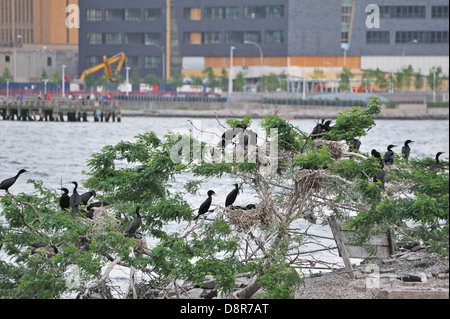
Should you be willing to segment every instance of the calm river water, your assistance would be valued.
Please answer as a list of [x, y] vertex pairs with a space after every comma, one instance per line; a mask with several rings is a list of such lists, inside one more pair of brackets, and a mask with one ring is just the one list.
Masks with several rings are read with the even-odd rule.
[[[33, 192], [32, 186], [26, 183], [27, 179], [42, 180], [47, 188], [56, 190], [62, 185], [72, 190], [71, 180], [81, 182], [87, 178], [81, 172], [87, 169], [86, 162], [93, 153], [100, 152], [105, 145], [114, 145], [120, 141], [133, 141], [135, 136], [150, 130], [154, 131], [161, 137], [170, 130], [175, 131], [180, 130], [185, 132], [191, 128], [187, 118], [163, 118], [123, 117], [121, 123], [105, 123], [83, 122], [79, 123], [57, 122], [22, 122], [0, 121], [0, 180], [13, 176], [23, 167], [30, 172], [22, 176], [10, 190], [12, 193], [25, 192]], [[400, 146], [396, 149], [398, 153], [405, 140], [410, 139], [416, 141], [412, 146], [411, 157], [423, 158], [432, 157], [439, 151], [445, 152], [443, 158], [448, 158], [449, 150], [449, 120], [376, 120], [376, 126], [362, 140], [361, 152], [369, 152], [374, 148], [383, 153], [390, 143]], [[200, 193], [187, 199], [195, 209], [205, 199], [207, 190], [213, 188], [218, 196], [213, 200], [223, 205], [227, 195], [235, 181], [229, 176], [219, 181], [215, 180], [205, 184]], [[205, 130], [221, 132], [221, 128], [215, 119], [197, 119], [194, 124]], [[315, 124], [315, 120], [292, 120], [292, 123], [305, 132], [311, 132]], [[254, 195], [248, 188], [243, 191], [236, 204], [244, 204], [254, 201]], [[127, 282], [128, 274], [118, 271], [115, 275], [117, 280]], [[328, 231], [319, 225], [316, 230], [317, 234], [331, 236]], [[179, 188], [189, 176], [185, 176], [172, 185]], [[184, 229], [184, 225], [168, 225], [169, 229]], [[258, 131], [258, 120], [254, 119], [252, 129]], [[217, 136], [211, 142], [217, 143]], [[149, 245], [156, 244], [150, 239]], [[314, 233], [314, 225], [309, 232]], [[86, 190], [81, 186], [80, 193]]]

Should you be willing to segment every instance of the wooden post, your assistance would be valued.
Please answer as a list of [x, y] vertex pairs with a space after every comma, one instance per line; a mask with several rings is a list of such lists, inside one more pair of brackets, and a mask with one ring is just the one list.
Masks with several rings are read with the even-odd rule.
[[335, 217], [333, 216], [329, 216], [328, 221], [334, 237], [340, 253], [344, 262], [345, 267], [349, 275], [350, 279], [355, 279], [355, 277], [351, 263], [345, 246], [344, 239], [342, 234], [342, 230], [341, 225], [337, 222]]

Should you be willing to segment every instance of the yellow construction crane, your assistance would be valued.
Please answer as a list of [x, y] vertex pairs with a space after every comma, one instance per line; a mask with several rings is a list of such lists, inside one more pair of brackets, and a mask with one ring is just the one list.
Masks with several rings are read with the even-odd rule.
[[98, 65], [88, 69], [83, 72], [80, 78], [80, 81], [84, 82], [85, 78], [88, 74], [94, 73], [103, 68], [104, 68], [106, 74], [111, 82], [115, 82], [118, 78], [114, 78], [112, 69], [111, 65], [117, 62], [118, 62], [117, 68], [116, 69], [117, 73], [120, 72], [125, 61], [125, 54], [122, 52], [108, 58], [105, 56], [103, 57], [104, 63]]

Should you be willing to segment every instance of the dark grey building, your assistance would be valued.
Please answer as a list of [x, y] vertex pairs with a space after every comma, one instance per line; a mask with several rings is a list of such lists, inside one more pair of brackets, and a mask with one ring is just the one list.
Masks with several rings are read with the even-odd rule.
[[[239, 58], [256, 58], [263, 52], [266, 66], [281, 67], [343, 67], [344, 50], [349, 59], [350, 67], [363, 69], [378, 64], [386, 69], [394, 68], [400, 57], [408, 63], [417, 63], [419, 57], [424, 68], [440, 63], [448, 73], [448, 61], [449, 5], [448, 0], [431, 0], [426, 2], [418, 0], [377, 0], [377, 11], [366, 11], [374, 1], [368, 0], [233, 0], [222, 1], [200, 0], [98, 0], [94, 1], [80, 0], [81, 26], [79, 40], [80, 59], [79, 68], [80, 73], [87, 68], [101, 62], [103, 55], [111, 56], [123, 50], [127, 56], [126, 65], [139, 70], [142, 78], [151, 73], [161, 78], [164, 73], [172, 74], [193, 63], [198, 68], [226, 66], [231, 46], [235, 46], [234, 55]], [[367, 23], [368, 14], [374, 19]], [[162, 58], [162, 50], [167, 57]]]

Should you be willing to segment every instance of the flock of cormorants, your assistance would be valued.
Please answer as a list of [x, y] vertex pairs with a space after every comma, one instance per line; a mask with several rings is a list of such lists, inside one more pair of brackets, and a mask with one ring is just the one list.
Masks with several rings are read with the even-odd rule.
[[[92, 190], [80, 195], [77, 190], [79, 184], [73, 180], [74, 188], [70, 197], [68, 188], [59, 188], [63, 193], [60, 198], [60, 207], [64, 210], [70, 209], [72, 213], [78, 213], [80, 204], [86, 206], [89, 200], [97, 194]], [[389, 145], [383, 157], [377, 150], [373, 149], [370, 154], [378, 160], [380, 169], [373, 178], [374, 182], [381, 181], [381, 186], [383, 190], [386, 177], [385, 166], [390, 166], [394, 164], [395, 156], [393, 149], [397, 145]], [[244, 145], [252, 144], [257, 143], [257, 135], [249, 129], [247, 132], [247, 127], [243, 125], [239, 125], [235, 128], [224, 133], [219, 147], [225, 148], [227, 144], [242, 132]], [[227, 195], [225, 203], [225, 207], [234, 209], [249, 210], [257, 208], [253, 203], [243, 207], [239, 206], [232, 206], [235, 202], [240, 189], [239, 184], [234, 184], [234, 189]], [[331, 127], [332, 121], [327, 121], [323, 120], [318, 123], [311, 134], [311, 139], [316, 139], [322, 137], [324, 133], [328, 132], [334, 128]], [[217, 196], [213, 190], [209, 190], [207, 199], [202, 203], [198, 211], [198, 215], [193, 219], [195, 220], [209, 212], [212, 202], [212, 196]], [[137, 206], [135, 213], [136, 217], [131, 223], [125, 236], [132, 238], [135, 234], [142, 221], [141, 216], [139, 212], [141, 207]], [[3, 180], [0, 184], [0, 189], [9, 193], [9, 188], [14, 184], [21, 174], [27, 173], [27, 170], [21, 169], [16, 176]], [[411, 151], [410, 144], [415, 141], [410, 140], [406, 140], [402, 149], [401, 154], [408, 163]], [[86, 217], [93, 218], [93, 208], [108, 205], [105, 203], [100, 202], [91, 204], [85, 208], [87, 209]], [[439, 152], [436, 155], [434, 164], [428, 168], [432, 171], [438, 170], [440, 161], [439, 158], [445, 152]], [[358, 139], [354, 139], [350, 144], [350, 150], [359, 150], [361, 143]]]

